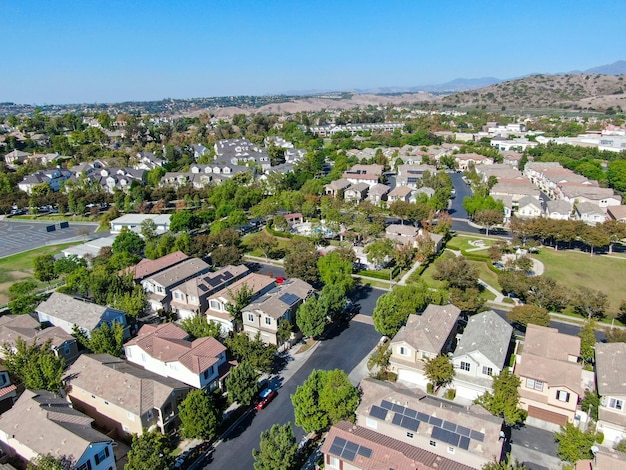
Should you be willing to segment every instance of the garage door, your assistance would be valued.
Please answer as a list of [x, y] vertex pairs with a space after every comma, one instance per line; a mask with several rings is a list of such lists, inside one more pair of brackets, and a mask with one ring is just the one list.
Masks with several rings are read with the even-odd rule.
[[567, 416], [554, 412], [541, 409], [533, 406], [528, 406], [528, 416], [545, 421], [563, 426], [567, 424], [568, 420]]
[[398, 380], [414, 384], [424, 388], [426, 387], [428, 381], [425, 376], [414, 371], [403, 369], [399, 369], [398, 374]]

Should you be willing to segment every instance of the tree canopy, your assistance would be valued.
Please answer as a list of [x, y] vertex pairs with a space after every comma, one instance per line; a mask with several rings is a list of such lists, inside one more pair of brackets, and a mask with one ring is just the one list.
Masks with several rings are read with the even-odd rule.
[[268, 430], [262, 432], [260, 436], [260, 450], [253, 449], [252, 453], [255, 460], [254, 465], [254, 470], [274, 470], [278, 469], [290, 470], [295, 468], [297, 457], [298, 446], [291, 423], [287, 423], [283, 425], [275, 424]]
[[183, 437], [195, 439], [210, 439], [215, 436], [219, 425], [221, 421], [221, 412], [213, 399], [205, 390], [200, 389], [198, 390], [192, 390], [179, 405], [179, 416], [181, 423], [180, 431]]
[[125, 465], [124, 470], [153, 470], [159, 468], [170, 468], [174, 460], [169, 445], [168, 437], [157, 430], [145, 431], [140, 435], [133, 435], [131, 447], [128, 453], [128, 463]]
[[521, 423], [526, 419], [527, 413], [519, 407], [520, 396], [518, 389], [521, 383], [520, 379], [508, 369], [504, 369], [499, 375], [493, 377], [492, 391], [488, 391], [476, 399], [475, 403], [480, 405], [495, 416], [504, 418], [505, 424], [512, 426]]
[[252, 365], [244, 361], [236, 367], [232, 369], [229, 376], [226, 380], [226, 388], [228, 392], [229, 400], [247, 406], [252, 404], [259, 390], [258, 381], [258, 374]]
[[61, 358], [56, 356], [52, 350], [51, 345], [51, 339], [40, 345], [34, 342], [29, 345], [20, 337], [18, 337], [15, 345], [15, 349], [4, 346], [4, 364], [8, 371], [18, 377], [24, 384], [26, 388], [48, 390], [56, 393], [62, 385], [62, 375], [65, 368], [65, 361]]
[[516, 323], [525, 327], [529, 324], [534, 324], [542, 326], [550, 326], [550, 316], [548, 312], [545, 308], [536, 305], [528, 304], [514, 306], [507, 315], [507, 317], [511, 322]]
[[428, 378], [430, 383], [432, 384], [435, 391], [439, 389], [440, 387], [445, 386], [451, 383], [455, 375], [454, 367], [450, 359], [447, 355], [439, 355], [433, 358], [427, 359], [424, 369], [424, 375]]
[[124, 326], [115, 320], [111, 325], [104, 323], [90, 332], [90, 335], [80, 328], [75, 325], [73, 330], [73, 334], [81, 344], [95, 354], [108, 354], [117, 357], [121, 357], [124, 343]]

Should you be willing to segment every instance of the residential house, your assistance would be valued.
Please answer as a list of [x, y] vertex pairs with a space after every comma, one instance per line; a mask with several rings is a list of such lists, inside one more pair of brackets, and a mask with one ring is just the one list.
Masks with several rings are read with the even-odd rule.
[[379, 164], [356, 164], [351, 167], [348, 171], [348, 173], [370, 174], [371, 175], [382, 176], [384, 170], [384, 166]]
[[[51, 349], [57, 357], [63, 358], [66, 363], [71, 363], [78, 355], [78, 348], [76, 338], [58, 326], [49, 327], [42, 330], [40, 323], [36, 319], [29, 315], [4, 315], [0, 317], [0, 345], [7, 347], [14, 351], [17, 344], [18, 338], [22, 338], [26, 343], [30, 344], [34, 343], [39, 345], [43, 345], [49, 340]], [[0, 357], [4, 357], [4, 349], [0, 349]]]
[[397, 201], [403, 201], [408, 202], [410, 198], [412, 191], [411, 187], [407, 186], [396, 186], [392, 191], [388, 193], [388, 202], [391, 203]]
[[195, 316], [203, 315], [207, 309], [209, 304], [208, 299], [209, 296], [229, 286], [247, 275], [251, 271], [244, 265], [240, 265], [236, 266], [228, 265], [214, 272], [210, 272], [192, 278], [183, 283], [179, 284], [171, 289], [171, 301], [169, 305], [170, 309], [178, 314], [179, 319], [191, 318]]
[[369, 189], [368, 195], [367, 199], [374, 204], [377, 205], [386, 200], [387, 196], [391, 189], [388, 185], [382, 184], [377, 184]]
[[621, 470], [622, 468], [626, 468], [626, 454], [623, 453], [613, 448], [601, 447], [596, 446], [597, 450], [593, 456], [593, 460], [589, 459], [580, 460], [576, 463], [575, 470]]
[[421, 315], [413, 314], [409, 316], [406, 325], [402, 327], [390, 342], [391, 355], [390, 360], [390, 370], [396, 373], [399, 381], [407, 382], [416, 385], [422, 389], [426, 388], [428, 380], [424, 374], [424, 365], [426, 360], [451, 351], [457, 330], [457, 322], [462, 310], [451, 304], [441, 306], [430, 304]]
[[424, 173], [428, 172], [432, 174], [437, 173], [437, 169], [435, 166], [423, 164], [402, 164], [398, 166], [397, 171], [396, 182], [398, 186], [407, 186], [413, 189], [415, 189], [422, 186], [422, 180]]
[[64, 459], [72, 462], [72, 468], [78, 470], [109, 470], [117, 468], [113, 449], [113, 440], [92, 427], [93, 420], [72, 407], [65, 399], [56, 396], [50, 392], [25, 390], [12, 408], [0, 416], [0, 446], [5, 454], [11, 457], [17, 456], [25, 461], [29, 461], [39, 456], [51, 455], [55, 459]]
[[142, 185], [145, 183], [146, 174], [146, 170], [130, 168], [106, 168], [93, 172], [87, 176], [92, 182], [97, 184], [110, 193], [112, 193], [116, 190], [126, 191], [130, 190], [131, 185], [133, 182], [137, 182]]
[[602, 223], [606, 220], [606, 212], [597, 205], [589, 202], [581, 202], [575, 205], [575, 215], [577, 219], [582, 221], [589, 225], [594, 225]]
[[226, 347], [212, 337], [205, 337], [190, 341], [186, 331], [172, 323], [157, 325], [148, 324], [141, 327], [137, 336], [124, 344], [124, 350], [127, 360], [163, 377], [169, 377], [197, 388], [206, 388], [212, 391], [220, 385], [220, 379], [224, 377], [225, 371], [220, 366], [226, 364]]
[[125, 275], [132, 274], [134, 282], [140, 282], [146, 278], [165, 270], [176, 265], [190, 258], [186, 254], [181, 251], [177, 251], [153, 260], [146, 258], [144, 258], [137, 264], [120, 271], [119, 275]]
[[505, 367], [513, 330], [512, 326], [492, 310], [488, 310], [470, 317], [463, 333], [455, 349], [452, 359], [456, 372], [452, 388], [456, 389], [456, 395], [473, 400], [487, 391], [492, 390], [492, 376], [499, 375]]
[[503, 163], [511, 166], [515, 168], [519, 168], [519, 163], [523, 158], [523, 154], [519, 152], [513, 151], [502, 151], [503, 159]]
[[557, 329], [528, 324], [521, 354], [519, 342], [516, 351], [514, 372], [520, 379], [520, 406], [526, 410], [531, 424], [534, 418], [544, 423], [552, 423], [556, 425], [564, 425], [568, 422], [573, 422], [579, 398], [582, 396], [582, 365], [578, 363], [581, 342], [579, 337], [559, 333]]
[[157, 429], [164, 434], [168, 434], [176, 429], [178, 410], [178, 406], [190, 390], [189, 386], [177, 380], [161, 376], [126, 361], [107, 354], [83, 354], [66, 370], [64, 380], [67, 395], [76, 409], [93, 418], [100, 429], [106, 429], [109, 435], [113, 432], [120, 438], [128, 438], [130, 434], [142, 435], [146, 429]]
[[375, 174], [364, 173], [348, 172], [344, 172], [341, 179], [345, 179], [353, 185], [357, 185], [361, 183], [366, 184], [369, 188], [379, 183], [379, 176]]
[[161, 234], [169, 231], [171, 214], [126, 214], [115, 219], [110, 222], [111, 230], [111, 234], [119, 234], [123, 228], [126, 228], [140, 233], [142, 223], [147, 220], [151, 220], [155, 223], [156, 227], [155, 233]]
[[18, 188], [28, 194], [32, 194], [33, 188], [46, 183], [53, 192], [58, 192], [61, 188], [65, 181], [69, 180], [73, 175], [69, 170], [58, 168], [53, 169], [39, 170], [27, 176], [18, 184]]
[[287, 214], [284, 216], [286, 221], [289, 226], [290, 227], [294, 227], [292, 226], [304, 223], [304, 218], [302, 213], [290, 213], [292, 214]]
[[243, 329], [252, 339], [259, 333], [260, 339], [269, 344], [282, 345], [284, 340], [277, 337], [279, 323], [282, 319], [294, 324], [296, 311], [304, 301], [313, 294], [314, 288], [309, 284], [299, 279], [294, 278], [286, 280], [244, 308], [242, 312]]
[[545, 214], [547, 218], [555, 220], [569, 220], [573, 210], [573, 205], [565, 200], [548, 200], [546, 203]]
[[512, 196], [508, 195], [492, 195], [494, 200], [500, 200], [503, 204], [503, 213], [504, 217], [503, 221], [505, 224], [509, 222], [512, 216], [513, 211]]
[[159, 167], [163, 167], [166, 162], [159, 158], [157, 158], [153, 152], [140, 152], [136, 153], [137, 161], [133, 168], [137, 170], [144, 170], [149, 171]]
[[455, 161], [458, 169], [462, 170], [466, 170], [471, 167], [482, 165], [490, 165], [494, 163], [493, 159], [485, 156], [474, 153], [463, 154], [459, 153], [459, 154], [454, 155]]
[[529, 218], [535, 218], [540, 217], [543, 213], [543, 209], [541, 201], [537, 198], [533, 196], [525, 196], [519, 200], [519, 205], [516, 214], [518, 217]]
[[358, 184], [353, 184], [346, 188], [344, 192], [344, 200], [358, 203], [362, 201], [367, 197], [370, 186], [366, 183], [356, 183]]
[[0, 415], [9, 409], [10, 409], [17, 398], [17, 389], [16, 385], [12, 384], [9, 373], [3, 364], [0, 364]]
[[391, 224], [386, 227], [385, 232], [385, 237], [397, 243], [405, 245], [413, 245], [417, 236], [419, 232], [418, 228], [412, 225]]
[[59, 327], [67, 333], [72, 334], [75, 326], [83, 330], [87, 336], [90, 336], [91, 331], [106, 323], [110, 326], [114, 321], [120, 324], [124, 327], [124, 338], [130, 337], [130, 331], [125, 312], [105, 306], [102, 306], [64, 294], [57, 292], [53, 292], [49, 298], [38, 305], [35, 310], [41, 323], [49, 323], [55, 326]]
[[400, 385], [366, 378], [360, 384], [362, 394], [360, 404], [356, 412], [356, 424], [344, 421], [332, 426], [321, 450], [324, 455], [325, 467], [344, 470], [359, 469], [367, 470], [374, 469], [447, 469], [454, 470], [481, 469], [485, 464], [500, 460], [503, 454], [504, 440], [500, 438], [502, 419], [492, 416], [476, 406], [464, 407], [426, 395], [422, 392], [408, 389]]
[[622, 200], [620, 196], [614, 194], [613, 190], [609, 188], [603, 188], [596, 186], [586, 186], [564, 185], [561, 188], [561, 198], [569, 202], [579, 204], [583, 202], [587, 202], [595, 204], [601, 208], [606, 208], [610, 206], [620, 206]]
[[[150, 308], [154, 311], [162, 310], [169, 311], [172, 298], [173, 289], [182, 284], [193, 279], [198, 278], [202, 275], [209, 273], [210, 267], [207, 263], [198, 258], [189, 258], [171, 267], [143, 279], [141, 283], [144, 289], [148, 294], [148, 301]], [[195, 294], [199, 299], [200, 291]], [[189, 296], [195, 295], [190, 292]]]
[[241, 289], [245, 288], [249, 290], [251, 295], [250, 302], [253, 302], [261, 296], [265, 294], [275, 287], [276, 283], [273, 277], [255, 273], [251, 273], [235, 282], [231, 285], [208, 296], [208, 308], [205, 313], [208, 322], [214, 321], [220, 324], [222, 333], [225, 336], [234, 330], [235, 326], [235, 321], [228, 310], [228, 305], [234, 301], [233, 297], [237, 295]]
[[11, 167], [15, 167], [16, 165], [24, 163], [31, 154], [15, 149], [8, 153], [4, 156], [4, 160], [7, 165]]
[[616, 206], [607, 206], [607, 214], [608, 220], [615, 220], [623, 222], [626, 222], [626, 205], [620, 205]]
[[343, 193], [352, 183], [345, 178], [341, 178], [341, 179], [333, 181], [325, 186], [325, 194], [335, 197], [342, 197]]
[[540, 195], [539, 189], [527, 180], [518, 181], [506, 180], [501, 180], [493, 186], [489, 195], [496, 196], [494, 195], [511, 196], [512, 205], [515, 207], [519, 205], [520, 200], [526, 196], [532, 196], [537, 199], [539, 199]]
[[616, 444], [623, 439], [626, 439], [626, 380], [626, 343], [618, 342], [616, 343], [596, 343], [595, 348], [595, 357], [597, 392], [600, 397], [600, 403], [597, 430], [603, 433], [607, 443]]

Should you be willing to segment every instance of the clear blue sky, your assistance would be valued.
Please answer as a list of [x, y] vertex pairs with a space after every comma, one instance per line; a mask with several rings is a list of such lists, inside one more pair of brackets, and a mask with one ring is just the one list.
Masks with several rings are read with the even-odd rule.
[[39, 104], [76, 103], [274, 93], [313, 89], [345, 89], [436, 84], [459, 78], [491, 76], [505, 79], [532, 73], [554, 73], [585, 69], [626, 58], [626, 20], [624, 0], [593, 2], [586, 0], [500, 0], [409, 0], [405, 1], [299, 0], [122, 0], [0, 0], [1, 35], [0, 70], [0, 101]]

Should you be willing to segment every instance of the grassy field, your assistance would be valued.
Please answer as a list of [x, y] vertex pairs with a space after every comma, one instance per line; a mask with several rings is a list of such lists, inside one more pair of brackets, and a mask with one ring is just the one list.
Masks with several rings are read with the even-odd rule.
[[[450, 240], [447, 244], [447, 248], [455, 250], [467, 250], [480, 248], [480, 245], [476, 245], [472, 244], [478, 240], [482, 241], [485, 249], [492, 245], [496, 243], [497, 240], [488, 238], [480, 237], [473, 237], [461, 236], [457, 235]], [[477, 250], [479, 253], [483, 250]]]
[[626, 299], [626, 295], [623, 291], [626, 281], [626, 259], [615, 256], [591, 256], [587, 253], [567, 250], [557, 251], [547, 248], [542, 248], [539, 253], [532, 256], [544, 263], [545, 270], [544, 274], [564, 284], [569, 288], [574, 290], [579, 287], [585, 287], [595, 290], [599, 290], [607, 294], [610, 304], [609, 313], [617, 311], [622, 300]]
[[32, 280], [37, 283], [38, 287], [46, 287], [47, 283], [41, 283], [32, 278], [33, 270], [33, 261], [35, 257], [47, 254], [55, 255], [65, 248], [79, 244], [80, 243], [68, 243], [59, 245], [45, 246], [37, 249], [3, 258], [0, 258], [0, 305], [7, 303], [8, 299], [7, 293], [10, 286], [15, 282], [23, 280]]

